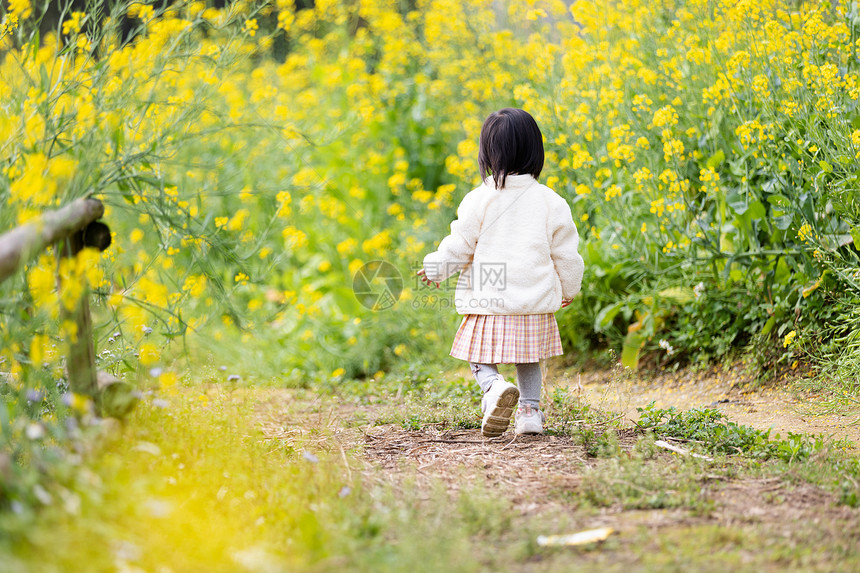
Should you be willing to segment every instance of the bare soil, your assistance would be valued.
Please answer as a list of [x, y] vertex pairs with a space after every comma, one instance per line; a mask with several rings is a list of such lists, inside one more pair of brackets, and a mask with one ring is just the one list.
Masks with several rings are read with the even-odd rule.
[[[366, 435], [364, 454], [369, 466], [365, 471], [381, 473], [386, 481], [395, 486], [407, 475], [428, 486], [440, 478], [454, 494], [466, 484], [480, 483], [502, 492], [521, 514], [539, 513], [564, 504], [557, 493], [576, 488], [581, 482], [583, 473], [607, 462], [602, 459], [589, 457], [583, 447], [563, 436], [516, 436], [510, 431], [499, 438], [487, 439], [482, 437], [479, 430], [439, 431], [432, 427], [414, 431], [391, 425], [372, 428]], [[716, 502], [715, 508], [703, 520], [729, 524], [737, 521], [787, 523], [800, 519], [817, 521], [823, 518], [859, 516], [858, 510], [836, 507], [833, 495], [809, 484], [794, 485], [780, 478], [727, 478], [720, 476], [702, 475], [702, 487]], [[595, 526], [609, 525], [624, 530], [627, 514], [638, 514], [632, 525], [642, 525], [642, 511], [625, 512], [617, 508], [607, 508], [590, 522]], [[682, 511], [673, 517], [667, 511], [658, 510], [645, 523], [651, 526], [671, 525], [680, 521], [689, 523], [691, 518]], [[629, 439], [622, 438], [622, 448], [634, 440], [631, 433]], [[659, 457], [668, 460], [676, 454], [667, 453]]]

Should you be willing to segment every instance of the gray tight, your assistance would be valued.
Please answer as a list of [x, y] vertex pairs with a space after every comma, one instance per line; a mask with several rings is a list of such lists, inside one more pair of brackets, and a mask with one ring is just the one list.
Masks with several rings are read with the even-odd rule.
[[[516, 365], [517, 371], [517, 382], [520, 392], [519, 404], [538, 408], [540, 399], [542, 379], [540, 363], [522, 363]], [[487, 392], [499, 373], [497, 365], [491, 364], [470, 363], [472, 371], [483, 392]]]

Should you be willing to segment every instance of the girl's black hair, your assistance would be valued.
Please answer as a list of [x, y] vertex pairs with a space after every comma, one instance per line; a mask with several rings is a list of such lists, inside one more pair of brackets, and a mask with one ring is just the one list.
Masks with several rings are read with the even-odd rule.
[[545, 159], [542, 135], [534, 118], [524, 110], [515, 108], [504, 108], [489, 115], [482, 126], [478, 159], [479, 166], [482, 178], [492, 174], [496, 189], [504, 189], [507, 174], [532, 174], [537, 180], [542, 170]]

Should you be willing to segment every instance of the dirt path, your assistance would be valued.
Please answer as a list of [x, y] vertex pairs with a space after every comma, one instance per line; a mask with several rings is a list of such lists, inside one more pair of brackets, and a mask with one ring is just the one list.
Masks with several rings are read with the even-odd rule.
[[[285, 390], [258, 411], [266, 436], [305, 440], [305, 448], [326, 450], [341, 458], [348, 474], [360, 475], [365, 486], [400, 493], [411, 504], [440, 503], [434, 492], [445, 491], [455, 510], [477, 522], [479, 547], [491, 540], [491, 547], [522, 547], [518, 554], [490, 553], [481, 558], [489, 569], [520, 571], [723, 571], [729, 568], [738, 571], [853, 571], [860, 566], [860, 556], [853, 541], [860, 537], [860, 510], [842, 504], [837, 493], [807, 482], [795, 468], [770, 473], [756, 461], [733, 456], [715, 464], [655, 449], [646, 452], [631, 421], [620, 429], [613, 425], [614, 450], [597, 456], [583, 443], [583, 433], [558, 433], [539, 436], [515, 436], [511, 430], [495, 440], [485, 440], [477, 429], [462, 429], [449, 410], [408, 410], [428, 399], [423, 394], [415, 400], [398, 402], [399, 396], [358, 407], [318, 398], [309, 403]], [[659, 407], [717, 407], [732, 420], [763, 429], [821, 434], [860, 442], [860, 431], [844, 417], [804, 415], [802, 398], [774, 388], [744, 391], [741, 379], [732, 373], [684, 373], [648, 379], [626, 377], [610, 372], [579, 372], [571, 369], [549, 372], [548, 396], [556, 385], [576, 389], [593, 408], [620, 412], [628, 421], [637, 419], [636, 408], [655, 401]], [[569, 533], [597, 527], [611, 527], [616, 533], [596, 551], [542, 551], [533, 546], [537, 535]], [[588, 424], [587, 430], [599, 436], [610, 426]], [[391, 422], [391, 411], [399, 412], [403, 423]], [[316, 429], [308, 433], [307, 420], [315, 420]]]
[[[564, 533], [557, 527], [560, 522], [570, 531], [604, 527], [612, 527], [622, 539], [621, 546], [611, 551], [613, 566], [632, 558], [645, 538], [657, 538], [678, 532], [712, 527], [752, 531], [761, 536], [781, 535], [796, 545], [807, 529], [798, 523], [827, 530], [856, 523], [857, 510], [838, 505], [833, 494], [807, 484], [791, 484], [778, 477], [727, 477], [714, 470], [685, 476], [699, 491], [691, 505], [668, 503], [667, 507], [624, 507], [630, 502], [621, 497], [603, 507], [590, 507], [574, 492], [592, 489], [594, 480], [613, 480], [622, 488], [654, 488], [645, 495], [656, 495], [659, 488], [685, 487], [673, 481], [663, 483], [656, 477], [652, 482], [626, 483], [629, 477], [606, 469], [616, 463], [613, 459], [589, 458], [583, 446], [565, 436], [514, 436], [511, 431], [494, 440], [482, 439], [479, 430], [441, 431], [433, 425], [417, 431], [387, 425], [374, 428], [367, 433], [363, 450], [368, 464], [364, 471], [368, 479], [384, 481], [396, 489], [409, 480], [427, 492], [440, 480], [452, 495], [472, 495], [477, 487], [490, 496], [505, 499], [515, 513], [515, 522], [531, 521], [548, 533]], [[678, 473], [690, 472], [672, 453], [659, 453], [654, 462]], [[629, 453], [635, 441], [633, 433], [621, 433], [621, 450]]]
[[[631, 421], [618, 425], [618, 416], [581, 420], [584, 424], [538, 436], [516, 436], [510, 431], [489, 441], [477, 430], [462, 427], [478, 412], [469, 398], [458, 398], [457, 408], [434, 402], [425, 387], [408, 397], [390, 396], [353, 403], [316, 396], [296, 397], [292, 391], [275, 391], [257, 409], [265, 436], [292, 441], [311, 451], [327, 451], [342, 462], [350, 482], [356, 475], [368, 491], [390, 493], [402, 503], [431, 510], [434, 504], [449, 504], [446, 514], [453, 520], [467, 521], [473, 534], [469, 547], [488, 570], [511, 571], [733, 571], [856, 571], [860, 565], [860, 509], [844, 504], [838, 491], [802, 476], [820, 472], [816, 465], [783, 467], [736, 455], [709, 462], [650, 447]], [[804, 415], [803, 398], [774, 388], [745, 391], [742, 379], [732, 373], [685, 373], [648, 379], [628, 377], [612, 372], [549, 371], [547, 397], [559, 386], [580, 391], [592, 409], [618, 412], [628, 421], [637, 419], [636, 408], [655, 401], [659, 407], [718, 407], [732, 420], [763, 429], [821, 434], [860, 442], [860, 431], [845, 418]], [[615, 530], [611, 538], [593, 550], [544, 550], [534, 544], [539, 535], [566, 534], [605, 526]], [[612, 434], [609, 449], [595, 451], [586, 442]], [[448, 374], [459, 388], [468, 388], [469, 371]]]
[[581, 481], [582, 467], [589, 465], [583, 454], [583, 448], [567, 436], [513, 436], [511, 432], [492, 440], [484, 439], [478, 430], [439, 430], [434, 424], [413, 432], [390, 424], [369, 429], [365, 437], [364, 451], [366, 458], [374, 468], [378, 468], [393, 486], [403, 478], [404, 463], [415, 469], [417, 483], [430, 487], [432, 481], [442, 479], [452, 493], [468, 490], [478, 484], [485, 484], [499, 490], [507, 490], [508, 501], [524, 515], [538, 513], [553, 505], [552, 492], [574, 487]]
[[817, 398], [811, 394], [804, 395], [792, 392], [785, 386], [772, 385], [753, 389], [749, 387], [750, 380], [739, 373], [740, 367], [729, 371], [677, 372], [648, 378], [623, 375], [609, 371], [550, 370], [550, 379], [560, 386], [578, 389], [580, 384], [588, 401], [598, 407], [622, 413], [630, 420], [638, 419], [637, 407], [643, 407], [653, 401], [657, 407], [665, 408], [673, 406], [681, 410], [706, 407], [720, 410], [732, 421], [763, 430], [772, 428], [772, 435], [779, 433], [784, 438], [788, 432], [818, 435], [835, 439], [848, 439], [857, 447], [860, 443], [860, 418], [833, 414], [814, 414], [811, 407]]

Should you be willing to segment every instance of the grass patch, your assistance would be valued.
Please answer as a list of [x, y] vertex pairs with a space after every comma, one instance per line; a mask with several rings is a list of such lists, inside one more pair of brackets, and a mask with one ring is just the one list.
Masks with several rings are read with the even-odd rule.
[[613, 457], [584, 472], [581, 487], [574, 492], [573, 499], [587, 507], [626, 509], [657, 509], [684, 508], [696, 514], [705, 514], [713, 508], [714, 502], [708, 498], [702, 488], [703, 465], [693, 459], [683, 458], [656, 461], [638, 456], [626, 457]]
[[379, 415], [375, 416], [373, 420], [374, 425], [394, 424], [409, 430], [418, 430], [428, 425], [436, 425], [443, 429], [475, 429], [481, 427], [480, 411], [471, 403], [465, 403], [461, 400], [453, 399], [443, 399], [430, 403], [424, 403], [413, 397], [409, 397], [400, 404], [384, 407]]
[[547, 400], [545, 400], [542, 407], [547, 417], [547, 424], [546, 431], [551, 434], [562, 435], [571, 435], [579, 432], [583, 425], [594, 426], [607, 426], [621, 419], [612, 413], [595, 408], [576, 393], [567, 388], [555, 388]]
[[480, 405], [480, 393], [474, 381], [460, 376], [445, 375], [442, 371], [434, 371], [426, 365], [414, 363], [396, 372], [390, 373], [380, 372], [372, 379], [351, 380], [338, 384], [328, 384], [325, 388], [327, 394], [340, 401], [344, 401], [355, 406], [356, 410], [350, 420], [350, 424], [357, 425], [364, 423], [375, 425], [393, 424], [409, 430], [418, 430], [425, 426], [436, 425], [445, 429], [469, 429], [480, 428], [481, 422]]
[[268, 438], [261, 434], [254, 412], [258, 394], [253, 391], [190, 393], [182, 392], [171, 398], [163, 409], [147, 401], [117, 433], [98, 444], [86, 461], [79, 480], [68, 491], [81, 499], [76, 507], [51, 504], [42, 509], [37, 522], [0, 545], [4, 571], [96, 571], [137, 568], [148, 571], [289, 571], [341, 569], [387, 571], [478, 570], [469, 548], [470, 535], [494, 535], [506, 526], [505, 508], [472, 492], [457, 499], [440, 492], [394, 491], [380, 485], [366, 484], [345, 466], [343, 456], [334, 448], [325, 428], [311, 428], [308, 437]]

